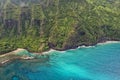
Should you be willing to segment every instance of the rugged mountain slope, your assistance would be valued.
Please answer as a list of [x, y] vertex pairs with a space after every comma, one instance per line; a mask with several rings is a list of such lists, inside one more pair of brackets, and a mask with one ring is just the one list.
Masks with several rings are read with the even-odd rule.
[[62, 50], [76, 47], [83, 44], [87, 45], [91, 45], [104, 40], [120, 40], [120, 1], [118, 0], [67, 0], [0, 0], [0, 53], [5, 53], [13, 50], [17, 48], [24, 48], [30, 51], [35, 52], [40, 52], [45, 51], [51, 48]]

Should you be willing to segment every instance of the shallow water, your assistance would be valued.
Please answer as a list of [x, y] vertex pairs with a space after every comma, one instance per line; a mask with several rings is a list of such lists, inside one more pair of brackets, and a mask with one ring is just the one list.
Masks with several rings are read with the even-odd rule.
[[40, 59], [32, 60], [28, 61], [22, 60], [17, 60], [2, 67], [0, 67], [0, 80], [120, 80], [120, 43], [112, 43], [110, 44], [98, 45], [94, 47], [84, 48], [80, 48], [72, 50], [62, 51], [63, 52], [57, 51], [50, 52], [53, 53], [49, 55], [49, 59], [42, 60]]

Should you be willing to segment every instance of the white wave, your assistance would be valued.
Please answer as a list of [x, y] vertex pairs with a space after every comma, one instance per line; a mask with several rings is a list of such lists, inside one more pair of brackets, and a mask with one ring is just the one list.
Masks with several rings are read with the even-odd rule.
[[88, 46], [82, 45], [84, 46], [79, 46], [78, 49], [81, 48], [87, 48], [96, 47], [94, 46]]
[[87, 46], [83, 45], [78, 47], [78, 49], [83, 48], [91, 48], [96, 46], [97, 45], [101, 45], [114, 43], [120, 43], [120, 41], [108, 41], [101, 43], [97, 43], [96, 45], [92, 46]]
[[57, 50], [51, 49], [48, 51], [40, 53], [43, 54], [48, 54]]
[[96, 45], [101, 45], [114, 43], [120, 43], [120, 41], [105, 41], [107, 42], [99, 43]]
[[65, 53], [67, 51], [58, 51], [61, 53]]

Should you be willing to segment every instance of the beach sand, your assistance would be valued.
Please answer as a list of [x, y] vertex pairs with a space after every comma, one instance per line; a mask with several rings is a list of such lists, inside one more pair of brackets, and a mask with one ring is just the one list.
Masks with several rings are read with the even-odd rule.
[[26, 52], [27, 52], [27, 50], [19, 48], [18, 49], [8, 53], [1, 55], [0, 56], [0, 65], [4, 64], [12, 60], [17, 59], [33, 59], [31, 57], [24, 55], [19, 55], [19, 53]]

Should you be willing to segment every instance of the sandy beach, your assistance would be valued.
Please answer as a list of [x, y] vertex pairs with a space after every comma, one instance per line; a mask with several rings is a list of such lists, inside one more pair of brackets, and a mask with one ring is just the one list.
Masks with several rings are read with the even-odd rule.
[[1, 55], [0, 56], [0, 65], [4, 64], [12, 60], [17, 59], [34, 59], [32, 58], [31, 57], [22, 55], [21, 56], [17, 53], [28, 51], [27, 50], [19, 48], [18, 49], [8, 53]]
[[18, 48], [18, 49], [11, 52], [0, 55], [0, 58], [6, 56], [11, 55], [15, 55], [19, 52], [26, 50], [24, 49]]

